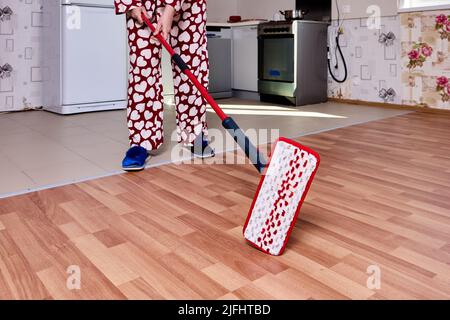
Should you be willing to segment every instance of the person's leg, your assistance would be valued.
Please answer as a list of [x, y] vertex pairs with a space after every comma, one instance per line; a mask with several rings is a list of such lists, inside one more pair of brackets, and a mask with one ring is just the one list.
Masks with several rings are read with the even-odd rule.
[[[206, 88], [209, 82], [209, 71], [206, 32], [206, 0], [200, 0], [193, 2], [184, 2], [179, 19], [174, 24], [171, 34], [171, 44], [174, 49], [185, 61], [193, 73]], [[177, 127], [178, 141], [188, 146], [192, 145], [198, 137], [207, 136], [206, 110], [206, 104], [198, 89], [190, 83], [189, 79], [182, 73], [178, 67], [174, 65], [174, 76], [175, 98], [177, 114]]]
[[[149, 151], [158, 149], [163, 144], [163, 103], [160, 61], [161, 63], [161, 45], [150, 37], [150, 32], [148, 28], [139, 24], [131, 18], [127, 18], [127, 22], [129, 46], [130, 50], [130, 62], [128, 96], [127, 120], [129, 132], [130, 148], [125, 157], [122, 164], [123, 169], [128, 171], [135, 170], [140, 170], [144, 168]], [[156, 12], [156, 3], [151, 1], [145, 1], [146, 10], [150, 13]]]
[[[128, 108], [127, 112], [130, 146], [140, 146], [149, 151], [158, 149], [163, 144], [163, 100], [161, 78], [161, 46], [156, 40], [152, 39], [149, 28], [140, 25], [130, 18], [127, 22], [129, 34], [130, 58], [129, 83], [128, 94]], [[154, 9], [150, 11], [154, 13]]]

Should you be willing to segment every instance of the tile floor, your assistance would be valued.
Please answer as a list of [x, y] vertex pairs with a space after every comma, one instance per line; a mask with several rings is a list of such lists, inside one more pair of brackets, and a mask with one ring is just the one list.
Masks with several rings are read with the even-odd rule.
[[[0, 114], [0, 198], [16, 194], [103, 176], [120, 173], [120, 164], [123, 156], [128, 147], [128, 137], [125, 118], [125, 110], [113, 111], [64, 116], [58, 115], [43, 111], [33, 111], [17, 113]], [[294, 108], [236, 99], [229, 99], [219, 101], [225, 111], [235, 118], [244, 130], [251, 128], [266, 129], [279, 129], [282, 136], [295, 137], [403, 114], [408, 111], [376, 108], [334, 103], [330, 103]], [[169, 138], [175, 127], [175, 118], [173, 106], [167, 106], [165, 112], [166, 143], [149, 162], [149, 167], [173, 161], [173, 147], [177, 145]], [[222, 129], [218, 118], [209, 109], [209, 127]], [[218, 153], [230, 150], [217, 140], [214, 145]], [[274, 140], [276, 136], [260, 137], [258, 144]]]

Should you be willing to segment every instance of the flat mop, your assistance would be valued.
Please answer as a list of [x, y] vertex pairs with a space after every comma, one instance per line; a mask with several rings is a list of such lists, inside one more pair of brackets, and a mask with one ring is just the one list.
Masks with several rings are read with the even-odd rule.
[[[190, 70], [188, 66], [160, 34], [155, 36], [170, 54], [174, 62], [196, 87], [221, 120], [223, 125], [248, 157], [259, 173], [266, 173], [262, 177], [244, 227], [244, 236], [250, 244], [264, 252], [273, 255], [281, 255], [285, 248], [299, 213], [300, 209], [312, 182], [319, 165], [320, 157], [316, 152], [294, 141], [281, 137], [275, 144], [270, 162], [267, 162], [262, 154], [251, 142], [235, 121], [224, 112]], [[142, 13], [143, 20], [154, 34], [155, 28], [148, 18]]]

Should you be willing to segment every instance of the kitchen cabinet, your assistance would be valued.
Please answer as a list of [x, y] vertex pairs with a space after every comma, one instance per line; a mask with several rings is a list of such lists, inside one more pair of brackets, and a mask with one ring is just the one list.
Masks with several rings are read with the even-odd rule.
[[238, 90], [242, 90], [256, 92], [258, 91], [258, 44], [257, 35], [258, 29], [257, 25], [252, 25], [246, 26], [233, 27], [233, 89]]
[[[221, 98], [228, 97], [230, 82], [232, 82], [232, 89], [253, 92], [258, 92], [258, 45], [257, 34], [259, 21], [230, 24], [231, 23], [208, 23], [209, 44], [210, 64], [210, 92], [217, 98]], [[164, 95], [166, 99], [172, 97], [174, 90], [173, 85], [170, 56], [164, 51], [162, 61], [162, 79], [164, 90]]]

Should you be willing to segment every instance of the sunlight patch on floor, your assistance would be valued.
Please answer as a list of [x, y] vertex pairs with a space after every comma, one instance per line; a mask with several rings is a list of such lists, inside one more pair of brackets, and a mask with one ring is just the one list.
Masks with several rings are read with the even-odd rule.
[[[293, 108], [277, 106], [272, 106], [266, 105], [262, 106], [254, 105], [235, 105], [225, 104], [220, 106], [227, 114], [232, 115], [256, 115], [265, 116], [269, 115], [274, 116], [304, 117], [322, 118], [347, 119], [347, 117], [343, 116], [329, 114], [320, 112], [302, 111]], [[206, 112], [214, 113], [214, 110], [209, 105]]]

